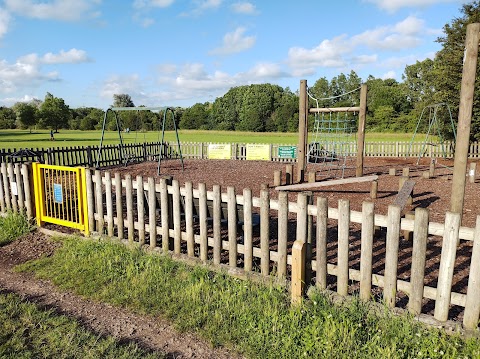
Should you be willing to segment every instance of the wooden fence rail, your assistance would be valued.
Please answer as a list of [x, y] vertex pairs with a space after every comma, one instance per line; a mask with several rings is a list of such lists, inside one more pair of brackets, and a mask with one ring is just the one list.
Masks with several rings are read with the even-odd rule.
[[[109, 145], [103, 146], [99, 157], [98, 152], [98, 146], [79, 146], [71, 147], [16, 149], [0, 149], [0, 163], [12, 163], [39, 162], [57, 165], [93, 167], [98, 162], [100, 168], [124, 164], [126, 162], [140, 162], [157, 159], [160, 154], [164, 158], [178, 158], [180, 153], [177, 143], [165, 143], [163, 150], [161, 142], [151, 142], [148, 143], [125, 144], [122, 151], [120, 145]], [[454, 152], [454, 145], [450, 142], [446, 142], [437, 144], [417, 142], [412, 143], [408, 142], [365, 142], [365, 156], [370, 157], [440, 157], [453, 158]], [[190, 159], [205, 159], [209, 158], [208, 148], [211, 143], [197, 143], [185, 142], [180, 144], [183, 158]], [[286, 156], [278, 149], [285, 146], [293, 147], [290, 145], [270, 144], [270, 161], [295, 162], [296, 158]], [[232, 153], [230, 159], [239, 160], [247, 160], [247, 144], [241, 143], [231, 143]], [[476, 142], [470, 144], [469, 153], [469, 158], [480, 158], [480, 145]], [[343, 143], [344, 148], [349, 148], [352, 155], [356, 152], [356, 143]]]
[[[98, 170], [86, 170], [88, 222], [92, 231], [159, 249], [166, 253], [182, 254], [218, 265], [225, 264], [236, 273], [256, 272], [264, 276], [277, 276], [282, 279], [290, 277], [293, 301], [299, 301], [307, 285], [315, 285], [320, 288], [334, 290], [342, 296], [358, 292], [362, 299], [367, 300], [380, 293], [388, 307], [404, 306], [414, 314], [430, 313], [439, 321], [445, 321], [463, 312], [463, 325], [470, 329], [478, 327], [480, 312], [480, 215], [475, 228], [461, 227], [458, 214], [446, 212], [445, 223], [430, 222], [427, 209], [416, 208], [414, 219], [401, 218], [399, 206], [391, 205], [386, 215], [375, 214], [372, 202], [365, 202], [360, 212], [350, 210], [349, 200], [341, 199], [335, 207], [330, 206], [326, 198], [318, 197], [315, 204], [306, 193], [298, 193], [296, 201], [289, 201], [286, 192], [280, 192], [277, 199], [270, 198], [268, 189], [262, 189], [259, 197], [252, 197], [251, 189], [244, 189], [241, 195], [229, 186], [224, 193], [217, 184], [209, 191], [203, 183], [196, 188], [189, 181], [182, 187], [176, 179], [168, 183], [166, 179], [155, 182], [154, 178], [131, 177]], [[25, 212], [30, 219], [35, 216], [31, 187], [32, 177], [28, 164], [1, 163], [0, 168], [0, 213], [11, 211]], [[413, 231], [413, 241], [399, 239], [403, 231]]]
[[[349, 210], [349, 200], [339, 200], [337, 208], [329, 207], [325, 198], [317, 198], [317, 204], [312, 204], [304, 193], [299, 193], [296, 201], [288, 201], [285, 194], [280, 194], [278, 200], [269, 198], [268, 190], [261, 190], [260, 197], [252, 197], [250, 189], [245, 189], [242, 194], [237, 194], [232, 186], [222, 193], [217, 185], [210, 192], [203, 183], [194, 188], [191, 182], [181, 186], [175, 179], [169, 185], [164, 178], [157, 184], [152, 177], [146, 180], [140, 176], [133, 180], [128, 175], [122, 180], [116, 173], [114, 182], [111, 175], [97, 170], [88, 176], [89, 210], [90, 220], [97, 232], [115, 236], [152, 247], [160, 247], [163, 252], [180, 253], [219, 265], [223, 263], [238, 273], [257, 272], [265, 276], [275, 275], [284, 279], [291, 272], [293, 301], [298, 301], [306, 285], [315, 285], [323, 289], [328, 288], [336, 290], [339, 295], [350, 295], [358, 290], [361, 298], [368, 300], [380, 289], [387, 305], [393, 308], [398, 304], [398, 298], [407, 298], [406, 308], [416, 315], [430, 310], [425, 302], [434, 306], [434, 318], [441, 321], [453, 318], [454, 307], [462, 307], [465, 313], [463, 323], [468, 328], [477, 328], [480, 312], [478, 297], [480, 282], [478, 264], [473, 263], [467, 278], [454, 278], [456, 265], [471, 267], [469, 263], [455, 263], [457, 247], [474, 259], [480, 255], [480, 216], [476, 229], [461, 226], [458, 215], [447, 212], [445, 224], [429, 222], [427, 209], [417, 209], [414, 219], [400, 218], [399, 206], [391, 205], [387, 215], [374, 214], [373, 203], [365, 202], [361, 212]], [[400, 248], [400, 233], [405, 230], [414, 231], [414, 240], [407, 245], [408, 250]], [[453, 291], [454, 284], [468, 279], [468, 289]], [[426, 269], [430, 272], [436, 269], [426, 262], [437, 262], [438, 275], [426, 277]], [[441, 248], [436, 260], [430, 253], [436, 248]], [[115, 192], [115, 201], [107, 200]], [[352, 252], [352, 247], [360, 247], [360, 251]], [[408, 261], [399, 265], [399, 258]], [[305, 266], [298, 269], [291, 264]], [[222, 218], [222, 210], [228, 213]], [[303, 285], [294, 280], [304, 281]]]

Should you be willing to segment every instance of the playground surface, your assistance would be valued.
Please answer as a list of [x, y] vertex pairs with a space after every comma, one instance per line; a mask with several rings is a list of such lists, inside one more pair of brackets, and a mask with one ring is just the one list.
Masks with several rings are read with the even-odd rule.
[[[328, 198], [329, 207], [337, 207], [339, 199], [349, 199], [351, 210], [361, 211], [363, 201], [374, 201], [376, 214], [387, 214], [388, 206], [394, 203], [399, 190], [399, 182], [403, 168], [409, 167], [409, 178], [415, 182], [412, 204], [405, 207], [404, 211], [414, 211], [416, 207], [428, 208], [430, 212], [430, 221], [434, 222], [443, 223], [446, 213], [450, 208], [450, 199], [453, 171], [453, 160], [438, 159], [435, 171], [435, 176], [431, 178], [423, 178], [423, 172], [428, 171], [430, 160], [423, 157], [417, 166], [417, 158], [366, 158], [364, 164], [364, 175], [378, 175], [378, 191], [377, 198], [372, 200], [370, 196], [371, 182], [344, 184], [310, 189], [315, 197], [322, 196]], [[190, 160], [186, 159], [183, 172], [180, 160], [166, 160], [161, 162], [160, 176], [157, 175], [157, 162], [148, 162], [107, 169], [113, 173], [129, 174], [134, 178], [139, 175], [143, 176], [144, 180], [148, 177], [154, 177], [158, 183], [159, 177], [170, 176], [179, 181], [181, 186], [186, 182], [192, 182], [195, 189], [201, 183], [205, 183], [209, 191], [214, 184], [220, 184], [224, 193], [228, 186], [234, 186], [237, 194], [242, 194], [243, 188], [251, 188], [253, 196], [259, 196], [261, 184], [267, 184], [270, 190], [270, 198], [276, 199], [278, 194], [273, 183], [274, 177], [274, 171], [282, 170], [282, 183], [285, 184], [285, 175], [286, 163], [262, 161], [198, 160]], [[476, 178], [476, 183], [470, 183], [467, 177], [466, 184], [462, 226], [475, 227], [476, 216], [479, 212], [478, 198], [480, 198], [480, 178]], [[320, 164], [308, 164], [307, 172], [316, 171], [316, 181], [326, 181], [333, 178], [334, 172], [328, 171]], [[355, 177], [355, 168], [345, 170], [345, 177]], [[291, 192], [289, 197], [291, 202], [296, 200], [296, 192]], [[396, 175], [392, 176], [388, 173], [392, 168], [396, 169]], [[294, 178], [297, 171], [294, 166]]]

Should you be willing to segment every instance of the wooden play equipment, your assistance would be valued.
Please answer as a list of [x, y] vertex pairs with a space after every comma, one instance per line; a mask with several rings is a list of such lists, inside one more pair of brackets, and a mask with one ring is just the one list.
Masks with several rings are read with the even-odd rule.
[[357, 136], [356, 171], [356, 177], [363, 177], [363, 161], [364, 153], [365, 131], [367, 88], [366, 84], [363, 84], [360, 89], [360, 106], [328, 108], [309, 108], [307, 86], [307, 80], [300, 80], [299, 109], [299, 134], [297, 160], [297, 182], [301, 183], [304, 181], [308, 148], [308, 113], [333, 113], [344, 112], [346, 113], [355, 112], [359, 114]]
[[459, 111], [457, 129], [457, 140], [455, 150], [453, 178], [451, 200], [451, 212], [462, 214], [464, 201], [465, 191], [468, 150], [469, 144], [471, 123], [473, 107], [473, 97], [474, 93], [480, 36], [480, 22], [467, 25], [464, 60], [460, 97]]
[[348, 178], [319, 182], [315, 182], [295, 184], [289, 185], [279, 186], [275, 187], [275, 190], [286, 191], [290, 191], [292, 190], [297, 191], [310, 190], [318, 187], [322, 187], [340, 185], [353, 183], [370, 182], [379, 180], [377, 175], [372, 175], [370, 176]]

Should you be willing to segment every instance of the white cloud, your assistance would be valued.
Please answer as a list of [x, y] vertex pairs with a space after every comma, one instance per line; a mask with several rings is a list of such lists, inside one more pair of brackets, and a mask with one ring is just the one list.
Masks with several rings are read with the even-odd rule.
[[144, 86], [147, 81], [135, 75], [127, 76], [114, 76], [105, 81], [101, 91], [101, 96], [110, 100], [115, 93], [126, 93], [130, 94], [135, 104], [143, 104], [149, 106], [158, 106], [173, 105], [172, 102], [188, 101], [190, 107], [192, 101], [203, 102], [207, 100], [212, 101], [217, 97], [223, 95], [232, 87], [255, 83], [274, 82], [280, 78], [290, 76], [283, 72], [278, 64], [270, 63], [259, 63], [246, 71], [232, 74], [218, 70], [208, 71], [202, 63], [188, 63], [180, 66], [171, 64], [161, 64], [157, 66], [158, 75], [156, 84]]
[[389, 26], [378, 27], [350, 37], [343, 35], [330, 39], [325, 39], [318, 46], [311, 48], [293, 47], [289, 49], [287, 63], [292, 67], [294, 76], [302, 76], [314, 74], [319, 67], [332, 68], [343, 68], [346, 66], [353, 68], [367, 64], [378, 62], [379, 54], [373, 54], [363, 53], [366, 48], [380, 51], [381, 52], [394, 51], [398, 52], [407, 49], [412, 49], [417, 47], [421, 44], [426, 33], [433, 33], [430, 29], [426, 28], [424, 20], [414, 16], [409, 16], [397, 23]]
[[135, 10], [133, 16], [133, 20], [138, 23], [143, 27], [146, 28], [154, 24], [155, 20], [149, 16], [152, 8], [166, 8], [172, 5], [175, 0], [135, 0], [132, 5]]
[[58, 73], [54, 71], [43, 74], [37, 60], [32, 56], [27, 56], [18, 59], [16, 63], [10, 64], [4, 60], [0, 62], [0, 93], [12, 93], [22, 87], [33, 87], [47, 81], [58, 81], [59, 77]]
[[155, 7], [160, 8], [164, 8], [168, 7], [174, 3], [174, 0], [135, 0], [133, 3], [133, 7], [138, 9], [142, 8]]
[[421, 42], [424, 35], [427, 30], [425, 26], [424, 20], [418, 18], [413, 16], [409, 16], [395, 25], [378, 27], [372, 30], [368, 30], [352, 37], [352, 44], [358, 46], [363, 45], [374, 49], [395, 50], [400, 50], [417, 47]]
[[204, 0], [202, 1], [196, 1], [197, 5], [197, 9], [204, 10], [210, 9], [217, 8], [222, 4], [222, 0]]
[[383, 74], [381, 78], [384, 80], [389, 79], [395, 79], [396, 77], [396, 72], [394, 71], [388, 71], [387, 73]]
[[1, 8], [0, 9], [0, 38], [4, 36], [8, 31], [9, 26], [11, 18], [10, 13], [7, 11]]
[[311, 49], [309, 49], [298, 47], [293, 47], [289, 49], [287, 62], [294, 70], [294, 76], [302, 76], [312, 74], [314, 73], [317, 67], [343, 67], [346, 63], [345, 55], [351, 52], [351, 47], [348, 42], [346, 36], [342, 35], [334, 38], [331, 40], [324, 40], [317, 46]]
[[245, 14], [250, 15], [254, 15], [258, 13], [257, 9], [256, 9], [255, 5], [249, 2], [238, 2], [231, 5], [232, 9], [235, 13]]
[[35, 96], [29, 95], [24, 95], [21, 97], [8, 97], [1, 99], [0, 98], [0, 103], [5, 106], [11, 107], [12, 106], [16, 103], [19, 102], [28, 103], [38, 100]]
[[45, 54], [42, 58], [42, 62], [46, 64], [54, 64], [77, 63], [81, 63], [90, 61], [85, 51], [83, 50], [78, 50], [74, 48], [67, 51], [62, 50], [57, 54], [49, 53]]
[[192, 10], [185, 12], [181, 13], [180, 16], [198, 16], [204, 13], [205, 11], [212, 10], [216, 9], [220, 7], [223, 1], [224, 0], [195, 0], [193, 1], [194, 7]]
[[246, 72], [244, 76], [245, 80], [251, 79], [255, 80], [266, 79], [273, 79], [285, 77], [288, 77], [288, 74], [285, 73], [278, 64], [272, 63], [258, 63], [253, 68]]
[[99, 16], [99, 12], [94, 10], [100, 1], [98, 0], [54, 0], [49, 2], [32, 0], [4, 0], [6, 9], [13, 13], [23, 16], [33, 18], [45, 20], [50, 19], [65, 21], [76, 21]]
[[441, 3], [460, 2], [457, 0], [366, 0], [366, 1], [374, 4], [378, 7], [389, 12], [394, 12], [402, 8], [411, 8], [424, 7]]
[[255, 45], [256, 40], [256, 36], [244, 36], [246, 29], [242, 27], [238, 27], [234, 32], [231, 32], [224, 35], [223, 42], [222, 46], [213, 50], [208, 53], [211, 55], [227, 55], [244, 51], [250, 48]]
[[83, 50], [72, 49], [68, 51], [61, 51], [58, 54], [48, 53], [42, 56], [35, 53], [25, 55], [18, 58], [15, 63], [11, 64], [4, 60], [0, 61], [0, 93], [12, 93], [22, 88], [30, 88], [39, 86], [45, 82], [60, 81], [61, 79], [58, 71], [44, 71], [42, 65], [46, 64], [49, 65], [75, 63], [85, 62], [89, 60]]
[[110, 99], [113, 103], [113, 94], [124, 94], [126, 93], [130, 95], [134, 101], [135, 95], [141, 94], [141, 82], [138, 75], [135, 74], [131, 75], [114, 75], [105, 80], [100, 91], [100, 96], [106, 99]]

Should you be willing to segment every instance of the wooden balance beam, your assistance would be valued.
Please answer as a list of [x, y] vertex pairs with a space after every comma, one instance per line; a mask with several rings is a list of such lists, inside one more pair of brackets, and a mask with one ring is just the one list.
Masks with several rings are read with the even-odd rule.
[[275, 187], [275, 190], [285, 191], [294, 190], [308, 190], [313, 188], [338, 185], [354, 183], [367, 182], [374, 181], [378, 180], [378, 175], [369, 175], [371, 176], [357, 177], [347, 178], [343, 179], [333, 180], [320, 182], [306, 183], [289, 185], [279, 186]]

